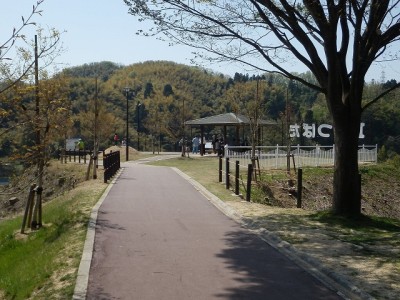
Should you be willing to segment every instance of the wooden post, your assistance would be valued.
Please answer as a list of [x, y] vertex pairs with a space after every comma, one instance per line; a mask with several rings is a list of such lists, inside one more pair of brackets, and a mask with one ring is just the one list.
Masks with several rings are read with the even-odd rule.
[[294, 155], [293, 153], [291, 156], [292, 157], [293, 167], [293, 168], [296, 173], [296, 167]]
[[303, 173], [301, 168], [298, 169], [297, 178], [298, 176], [297, 183], [297, 208], [301, 208], [302, 204], [302, 173]]
[[[25, 211], [21, 228], [21, 234], [23, 234], [27, 223], [27, 219], [28, 219], [30, 209], [32, 205], [32, 203], [34, 199], [34, 189], [36, 188], [36, 184], [32, 184], [30, 188], [28, 197], [26, 205]], [[30, 223], [30, 220], [29, 221]]]
[[34, 200], [35, 190], [37, 187], [36, 183], [35, 186], [32, 192], [32, 199], [30, 203], [28, 214], [28, 217], [27, 222], [28, 226], [32, 226], [31, 225], [33, 214], [34, 204]]
[[222, 157], [219, 157], [219, 182], [222, 182]]
[[252, 164], [248, 164], [248, 168], [247, 181], [246, 200], [246, 201], [250, 201], [251, 195], [251, 184], [252, 180], [253, 166]]
[[[32, 215], [32, 219], [30, 223], [30, 226], [32, 230], [37, 229], [38, 224], [38, 220], [39, 204], [38, 198], [36, 196], [36, 201], [34, 201], [34, 203]], [[34, 191], [37, 195], [37, 191], [40, 186], [36, 186], [34, 190]]]
[[91, 165], [92, 167], [93, 157], [91, 154], [87, 170], [85, 179], [86, 181], [89, 180]]
[[239, 195], [239, 161], [236, 161], [235, 168], [235, 194], [238, 195]]
[[61, 149], [60, 154], [60, 161], [62, 165], [64, 162], [65, 149], [63, 149], [65, 148]]
[[41, 186], [39, 186], [36, 190], [37, 195], [38, 211], [37, 228], [41, 228], [42, 226], [42, 199], [43, 187]]
[[226, 157], [226, 175], [225, 173], [226, 177], [226, 189], [229, 189], [230, 188], [229, 175], [230, 175], [229, 172], [229, 159], [230, 158]]

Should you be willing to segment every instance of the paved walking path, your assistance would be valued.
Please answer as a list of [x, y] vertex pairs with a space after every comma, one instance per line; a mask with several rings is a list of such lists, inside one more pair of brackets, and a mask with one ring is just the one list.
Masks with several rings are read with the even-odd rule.
[[95, 233], [93, 256], [87, 255], [87, 267], [91, 265], [86, 290], [84, 274], [80, 271], [74, 299], [84, 299], [87, 291], [86, 299], [169, 299], [173, 300], [188, 299], [308, 299], [342, 299], [342, 298], [266, 243], [256, 235], [243, 228], [216, 208], [203, 194], [172, 168], [148, 166], [134, 163], [126, 163], [119, 177], [110, 189], [98, 211]]

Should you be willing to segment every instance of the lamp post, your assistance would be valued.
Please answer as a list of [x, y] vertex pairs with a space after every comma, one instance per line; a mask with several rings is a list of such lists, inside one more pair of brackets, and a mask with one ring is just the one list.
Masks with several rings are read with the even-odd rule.
[[183, 97], [182, 110], [182, 143], [181, 156], [184, 157], [185, 157], [186, 146], [185, 139], [185, 104], [184, 99]]
[[93, 159], [93, 179], [97, 179], [98, 156], [98, 119], [99, 115], [98, 108], [98, 80], [96, 76], [95, 79], [95, 109], [94, 128], [94, 134]]
[[128, 147], [129, 143], [129, 100], [129, 94], [131, 90], [129, 87], [125, 87], [124, 90], [124, 91], [126, 94], [126, 144], [125, 142], [126, 148], [126, 161], [129, 161], [129, 151]]
[[141, 104], [140, 101], [138, 101], [137, 106], [137, 139], [138, 149], [136, 150], [140, 151], [140, 134], [139, 136], [140, 128], [140, 108]]

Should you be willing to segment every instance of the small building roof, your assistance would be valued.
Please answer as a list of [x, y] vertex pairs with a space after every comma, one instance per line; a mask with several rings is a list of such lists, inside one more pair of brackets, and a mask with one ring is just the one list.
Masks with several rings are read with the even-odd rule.
[[[197, 126], [204, 125], [219, 125], [223, 126], [226, 125], [230, 126], [235, 125], [246, 125], [250, 124], [250, 119], [246, 116], [238, 114], [232, 113], [224, 113], [226, 114], [222, 114], [193, 120], [187, 121], [186, 120], [185, 125]], [[277, 122], [264, 120], [259, 120], [259, 124], [262, 125], [275, 125], [276, 123]]]

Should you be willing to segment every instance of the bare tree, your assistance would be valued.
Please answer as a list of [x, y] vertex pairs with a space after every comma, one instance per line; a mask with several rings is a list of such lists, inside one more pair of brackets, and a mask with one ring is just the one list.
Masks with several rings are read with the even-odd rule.
[[[277, 0], [187, 0], [183, 1], [171, 0], [125, 0], [131, 14], [139, 16], [141, 20], [152, 20], [156, 28], [143, 34], [148, 35], [162, 33], [170, 41], [188, 45], [215, 55], [208, 58], [219, 60], [231, 60], [244, 63], [256, 69], [279, 73], [324, 94], [333, 121], [336, 159], [335, 163], [333, 209], [335, 213], [346, 215], [357, 215], [361, 213], [361, 199], [357, 157], [359, 129], [362, 111], [393, 89], [399, 87], [399, 83], [385, 91], [368, 103], [362, 102], [365, 76], [373, 63], [389, 59], [398, 59], [395, 52], [391, 55], [391, 50], [400, 37], [400, 0], [305, 0], [301, 1]], [[317, 84], [301, 78], [291, 71], [290, 62], [304, 67], [311, 71], [317, 80]]]
[[40, 6], [45, 0], [39, 0], [33, 5], [31, 13], [27, 17], [21, 16], [22, 22], [18, 27], [14, 27], [8, 39], [0, 44], [0, 95], [19, 82], [26, 81], [29, 77], [33, 77], [34, 72], [35, 60], [32, 50], [35, 47], [33, 38], [28, 38], [24, 32], [30, 26], [36, 26], [38, 38], [40, 42], [38, 50], [38, 56], [41, 60], [40, 70], [44, 70], [54, 62], [54, 58], [63, 50], [60, 46], [60, 38], [61, 34], [55, 28], [50, 28], [46, 31], [33, 21], [34, 17], [41, 14]]
[[[41, 28], [37, 28], [37, 35], [32, 39], [28, 39], [22, 32], [29, 26], [37, 26], [31, 19], [36, 15], [41, 15], [39, 7], [44, 0], [38, 0], [27, 18], [22, 17], [22, 23], [18, 28], [14, 28], [10, 36], [0, 47], [0, 95], [1, 103], [0, 110], [2, 129], [0, 133], [0, 138], [11, 132], [10, 128], [23, 130], [20, 134], [24, 136], [24, 144], [20, 143], [21, 149], [25, 150], [15, 154], [13, 158], [18, 158], [27, 163], [33, 163], [37, 165], [37, 199], [35, 205], [35, 210], [38, 214], [32, 222], [32, 228], [41, 227], [41, 201], [43, 186], [43, 176], [46, 159], [48, 160], [50, 139], [63, 131], [59, 126], [59, 122], [64, 123], [69, 117], [65, 91], [63, 85], [64, 81], [60, 77], [49, 80], [46, 68], [54, 62], [54, 58], [62, 51], [59, 46], [60, 34], [56, 29], [50, 29], [47, 33]], [[32, 133], [35, 141], [32, 146]], [[39, 69], [39, 58], [41, 62]], [[12, 130], [13, 135], [17, 133]]]
[[[251, 154], [251, 158], [254, 171], [257, 167], [256, 162], [256, 147], [260, 138], [259, 131], [261, 127], [260, 120], [264, 118], [262, 111], [262, 96], [265, 90], [265, 86], [259, 83], [260, 79], [258, 76], [256, 80], [248, 82], [236, 82], [231, 89], [228, 90], [227, 94], [227, 98], [232, 107], [232, 111], [238, 114], [244, 114], [249, 120]], [[247, 144], [247, 136], [245, 141], [241, 141]]]

